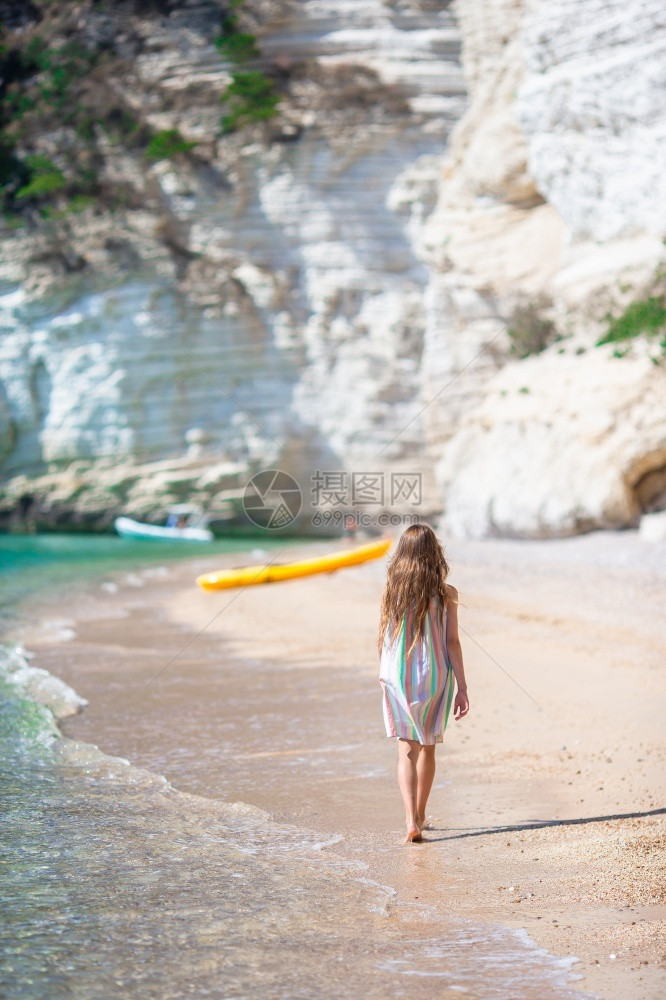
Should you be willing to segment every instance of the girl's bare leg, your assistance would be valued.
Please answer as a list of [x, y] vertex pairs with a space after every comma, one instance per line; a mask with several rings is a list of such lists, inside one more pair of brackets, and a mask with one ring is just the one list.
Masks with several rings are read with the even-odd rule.
[[422, 749], [421, 744], [417, 741], [398, 738], [398, 781], [405, 808], [407, 833], [405, 843], [418, 842], [422, 839], [420, 828], [417, 822], [417, 787], [418, 783], [417, 764]]
[[417, 791], [415, 820], [420, 830], [425, 829], [427, 803], [435, 775], [435, 753], [436, 745], [421, 745], [421, 751], [418, 757], [416, 768], [417, 774]]

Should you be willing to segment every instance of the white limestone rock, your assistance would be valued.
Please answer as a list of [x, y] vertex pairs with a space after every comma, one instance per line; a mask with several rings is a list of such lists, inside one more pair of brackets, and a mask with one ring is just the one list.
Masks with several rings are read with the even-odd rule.
[[[463, 533], [561, 534], [592, 527], [631, 524], [660, 497], [664, 414], [663, 374], [644, 343], [623, 359], [593, 345], [603, 331], [603, 315], [649, 293], [654, 272], [664, 259], [664, 5], [595, 0], [457, 0], [453, 7], [410, 0], [248, 0], [242, 8], [266, 58], [291, 76], [279, 121], [219, 139], [220, 95], [231, 73], [211, 40], [218, 9], [202, 3], [161, 15], [133, 14], [124, 45], [137, 44], [131, 72], [116, 84], [153, 129], [174, 128], [197, 145], [195, 158], [147, 164], [140, 153], [108, 146], [102, 176], [126, 183], [137, 206], [110, 216], [85, 211], [62, 226], [6, 237], [0, 257], [0, 444], [7, 504], [38, 486], [61, 511], [70, 504], [82, 518], [109, 517], [124, 504], [152, 518], [170, 499], [215, 495], [218, 465], [249, 471], [278, 464], [307, 483], [315, 468], [423, 472], [425, 517], [445, 510], [447, 530]], [[535, 302], [562, 341], [535, 358], [516, 360], [507, 330]]]
[[[593, 347], [607, 326], [602, 318], [651, 293], [664, 256], [665, 198], [654, 195], [663, 186], [666, 139], [663, 91], [664, 10], [661, 4], [582, 3], [577, 0], [457, 0], [456, 9], [463, 36], [463, 63], [469, 90], [469, 108], [454, 129], [445, 160], [438, 204], [426, 225], [423, 246], [440, 274], [430, 281], [422, 384], [431, 449], [436, 455], [447, 531], [468, 536], [504, 533], [537, 536], [635, 524], [646, 504], [666, 502], [659, 485], [665, 476], [666, 392], [659, 348], [641, 338], [627, 358], [612, 358], [612, 349]], [[521, 361], [511, 361], [507, 334], [516, 312], [538, 301], [564, 345]], [[450, 345], [452, 329], [460, 332], [454, 361]], [[657, 486], [647, 490], [640, 478], [649, 475]], [[485, 319], [472, 304], [475, 296], [485, 307]]]
[[639, 525], [639, 534], [640, 538], [648, 542], [662, 542], [666, 541], [666, 511], [661, 511], [656, 513], [646, 514], [641, 517]]
[[666, 6], [659, 0], [626, 3], [621, 0], [560, 0], [554, 3], [528, 0], [520, 31], [526, 73], [516, 95], [515, 112], [527, 141], [529, 171], [543, 196], [557, 209], [574, 236], [605, 240], [645, 233], [662, 238], [666, 229], [666, 105], [663, 98], [666, 87]]
[[[643, 505], [658, 496], [666, 503], [666, 422], [663, 415], [666, 396], [666, 369], [654, 365], [649, 358], [618, 359], [606, 348], [594, 354], [562, 356], [549, 352], [505, 368], [488, 383], [484, 401], [466, 417], [465, 424], [444, 449], [437, 469], [445, 501], [442, 524], [447, 532], [464, 537], [503, 535], [542, 537], [566, 535], [595, 528], [625, 528], [637, 525]], [[650, 497], [644, 494], [647, 477], [658, 472], [664, 481], [654, 483]]]

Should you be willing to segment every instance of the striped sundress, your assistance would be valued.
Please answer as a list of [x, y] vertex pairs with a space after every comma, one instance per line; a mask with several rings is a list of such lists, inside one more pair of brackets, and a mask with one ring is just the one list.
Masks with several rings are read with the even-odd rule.
[[413, 637], [414, 614], [410, 611], [404, 615], [394, 643], [389, 642], [393, 626], [391, 621], [386, 632], [380, 658], [380, 682], [383, 694], [383, 714], [387, 736], [415, 740], [424, 745], [442, 742], [453, 698], [454, 681], [453, 672], [446, 647], [446, 609], [442, 610], [437, 599], [433, 597], [426, 617], [424, 635], [415, 645], [408, 659], [406, 655]]

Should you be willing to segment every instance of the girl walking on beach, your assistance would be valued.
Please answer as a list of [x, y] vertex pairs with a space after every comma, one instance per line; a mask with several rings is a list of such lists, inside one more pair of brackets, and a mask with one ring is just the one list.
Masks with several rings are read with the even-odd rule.
[[426, 807], [435, 774], [435, 747], [442, 742], [453, 699], [454, 679], [456, 686], [454, 717], [457, 721], [469, 712], [469, 704], [457, 620], [458, 592], [446, 580], [449, 570], [443, 551], [433, 530], [426, 524], [415, 524], [404, 531], [388, 567], [387, 581], [382, 597], [378, 647], [380, 655], [380, 682], [383, 693], [383, 713], [387, 736], [398, 740], [398, 781], [405, 808], [407, 832], [405, 843], [420, 842], [426, 825]]

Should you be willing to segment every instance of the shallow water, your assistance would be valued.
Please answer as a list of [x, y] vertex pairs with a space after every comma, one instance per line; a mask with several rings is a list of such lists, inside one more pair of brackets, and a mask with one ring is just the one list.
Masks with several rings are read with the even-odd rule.
[[278, 546], [294, 544], [292, 539], [276, 539], [267, 534], [255, 537], [237, 537], [219, 538], [209, 543], [149, 541], [124, 538], [111, 534], [55, 533], [35, 534], [0, 534], [0, 617], [10, 618], [17, 603], [34, 593], [97, 578], [100, 574], [121, 569], [131, 569], [200, 556], [247, 553], [252, 550], [270, 552]]
[[[97, 679], [119, 710], [104, 731], [117, 753], [150, 765], [150, 771], [99, 751], [93, 728], [83, 740], [62, 738], [49, 711], [27, 696], [34, 673], [19, 653], [2, 650], [5, 681], [0, 684], [0, 778], [3, 788], [3, 824], [0, 899], [4, 929], [0, 951], [0, 993], [9, 998], [207, 997], [270, 998], [408, 997], [423, 986], [439, 998], [469, 997], [481, 1000], [575, 1000], [584, 996], [571, 985], [573, 958], [557, 958], [538, 948], [524, 932], [444, 916], [440, 909], [402, 900], [393, 887], [375, 883], [366, 851], [336, 855], [336, 836], [321, 837], [245, 803], [220, 801], [254, 788], [258, 801], [276, 787], [276, 804], [298, 786], [305, 758], [299, 751], [335, 706], [335, 695], [302, 670], [294, 672], [291, 683], [307, 689], [326, 711], [310, 714], [298, 733], [285, 728], [277, 754], [265, 760], [266, 719], [282, 709], [271, 701], [270, 679], [256, 663], [254, 681], [259, 696], [252, 719], [244, 718], [242, 702], [231, 708], [248, 727], [247, 757], [228, 770], [224, 765], [237, 743], [237, 733], [216, 731], [213, 706], [203, 702], [199, 714], [191, 708], [172, 731], [173, 720], [157, 729], [147, 701], [137, 700], [129, 714], [126, 703], [132, 683], [162, 659], [162, 650], [152, 648], [161, 625], [154, 621], [143, 634], [123, 634], [132, 653], [124, 661], [117, 634], [105, 637], [97, 623]], [[335, 776], [330, 753], [342, 753], [351, 772], [360, 779], [368, 757], [353, 743], [321, 742], [309, 781], [320, 782]], [[77, 578], [75, 556], [52, 575], [43, 551], [37, 553], [39, 576], [23, 575], [23, 588]], [[41, 696], [63, 714], [76, 693], [39, 674]], [[178, 705], [192, 680], [183, 669], [166, 674], [159, 696]], [[68, 641], [59, 642], [50, 670], [76, 673]], [[65, 729], [86, 730], [94, 706], [61, 722]], [[96, 587], [107, 556], [98, 551], [85, 570]], [[199, 663], [219, 664], [220, 645], [199, 648]], [[190, 794], [174, 789], [159, 772], [180, 780], [190, 773]], [[150, 597], [138, 589], [136, 602], [150, 604]], [[206, 688], [209, 680], [204, 669], [195, 682]]]
[[7, 998], [109, 997], [116, 996], [175, 998], [188, 996], [332, 998], [343, 996], [405, 997], [413, 995], [414, 977], [426, 978], [438, 997], [516, 998], [552, 1000], [582, 996], [566, 984], [571, 959], [554, 959], [519, 932], [457, 920], [444, 921], [429, 908], [399, 904], [393, 889], [372, 883], [363, 864], [336, 857], [297, 827], [272, 822], [263, 811], [179, 793], [156, 775], [105, 755], [88, 744], [54, 737], [46, 714], [4, 684], [0, 765], [5, 817], [2, 853], [3, 940], [0, 987]]

